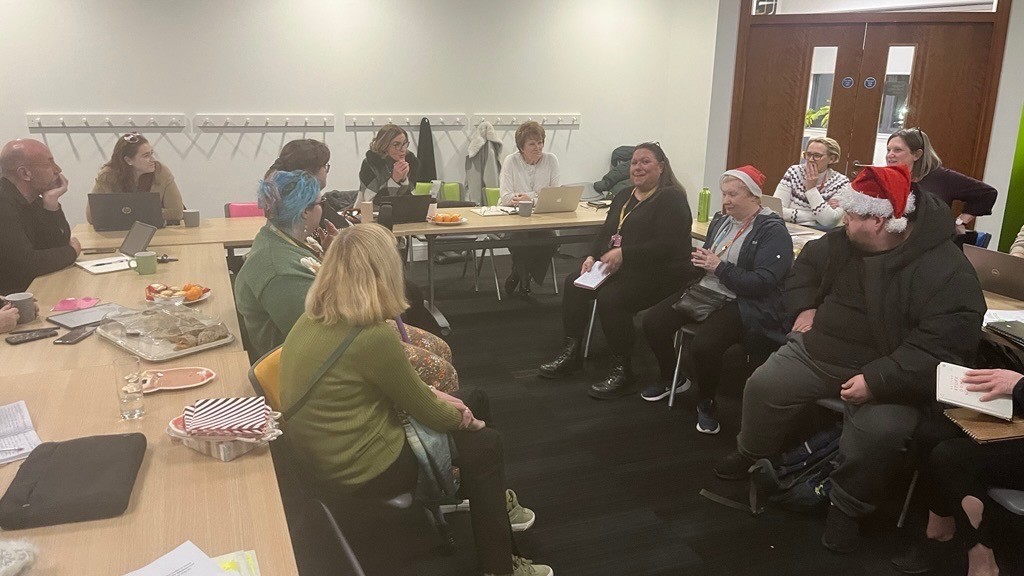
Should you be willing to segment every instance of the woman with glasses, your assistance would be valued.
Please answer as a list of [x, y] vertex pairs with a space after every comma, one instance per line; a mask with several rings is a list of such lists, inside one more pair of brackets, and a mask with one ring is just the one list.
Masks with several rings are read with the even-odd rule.
[[[546, 378], [561, 378], [571, 375], [582, 366], [582, 341], [595, 299], [602, 329], [611, 352], [613, 368], [605, 379], [591, 386], [589, 393], [594, 398], [609, 399], [631, 394], [635, 387], [631, 366], [631, 353], [636, 338], [632, 320], [635, 314], [656, 304], [695, 278], [698, 274], [690, 262], [692, 218], [685, 190], [674, 175], [667, 157], [658, 143], [644, 143], [637, 146], [631, 160], [630, 173], [633, 187], [620, 191], [613, 200], [606, 219], [579, 272], [567, 276], [564, 283], [562, 310], [564, 337], [562, 349], [554, 359], [540, 366], [539, 375]], [[576, 286], [575, 281], [582, 275], [591, 271], [599, 261], [608, 277], [594, 290]]]
[[[133, 131], [118, 138], [110, 160], [104, 164], [96, 178], [92, 194], [121, 193], [155, 193], [160, 195], [163, 219], [169, 223], [178, 223], [182, 218], [184, 207], [181, 195], [171, 171], [163, 164], [155, 159], [153, 147], [146, 138]], [[91, 224], [91, 212], [87, 204], [87, 221]]]
[[915, 192], [928, 192], [940, 197], [950, 208], [955, 200], [963, 203], [963, 210], [956, 219], [957, 231], [962, 240], [966, 232], [965, 225], [970, 224], [978, 217], [991, 214], [998, 192], [988, 184], [942, 166], [941, 160], [933, 148], [927, 135], [919, 128], [901, 129], [890, 136], [887, 143], [886, 165], [904, 164], [911, 170], [912, 188]]
[[826, 137], [816, 137], [809, 139], [803, 155], [805, 162], [789, 167], [774, 192], [774, 196], [780, 200], [783, 207], [783, 217], [786, 221], [825, 230], [831, 229], [843, 221], [844, 211], [839, 207], [838, 194], [850, 187], [850, 181], [845, 175], [830, 168], [839, 161], [841, 154], [840, 146], [834, 139]]
[[360, 186], [359, 202], [372, 201], [376, 204], [380, 203], [380, 197], [406, 195], [411, 194], [415, 187], [418, 168], [418, 160], [409, 150], [409, 137], [405, 130], [395, 124], [387, 124], [379, 130], [371, 144], [359, 172]]

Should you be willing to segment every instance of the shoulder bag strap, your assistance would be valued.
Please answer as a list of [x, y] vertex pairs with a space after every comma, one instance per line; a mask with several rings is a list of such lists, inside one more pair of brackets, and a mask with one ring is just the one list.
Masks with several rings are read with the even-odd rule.
[[297, 402], [291, 407], [287, 411], [283, 412], [282, 419], [286, 421], [303, 407], [308, 400], [310, 395], [326, 372], [334, 365], [361, 331], [362, 327], [353, 327], [348, 335], [338, 346], [331, 355], [318, 370], [312, 378], [307, 390]]

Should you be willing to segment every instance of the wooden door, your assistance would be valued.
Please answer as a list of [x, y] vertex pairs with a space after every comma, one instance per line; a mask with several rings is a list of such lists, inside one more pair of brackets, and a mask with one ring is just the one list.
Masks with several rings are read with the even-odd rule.
[[842, 79], [859, 74], [862, 42], [865, 28], [863, 24], [829, 25], [809, 27], [798, 24], [782, 24], [751, 27], [749, 34], [742, 75], [737, 71], [738, 84], [735, 89], [729, 152], [729, 168], [752, 163], [766, 175], [765, 192], [772, 193], [788, 167], [799, 162], [810, 88], [812, 59], [815, 47], [837, 47], [828, 134], [844, 146], [849, 142], [854, 127], [855, 91], [842, 86]]
[[[856, 114], [849, 159], [865, 164], [871, 163], [876, 147], [887, 134], [879, 131], [879, 116], [890, 48], [902, 46], [913, 47], [913, 65], [911, 71], [905, 128], [919, 127], [927, 134], [945, 166], [980, 179], [984, 171], [992, 109], [987, 104], [989, 91], [995, 92], [996, 79], [989, 63], [993, 46], [993, 22], [946, 22], [942, 23], [871, 23], [867, 26], [860, 76], [856, 97]], [[864, 84], [871, 77], [875, 82]]]

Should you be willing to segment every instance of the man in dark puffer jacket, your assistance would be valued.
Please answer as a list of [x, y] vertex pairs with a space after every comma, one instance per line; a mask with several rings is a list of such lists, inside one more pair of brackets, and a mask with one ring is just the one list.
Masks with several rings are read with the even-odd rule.
[[986, 305], [977, 277], [970, 263], [952, 242], [954, 231], [948, 207], [932, 194], [910, 194], [910, 172], [903, 166], [865, 167], [840, 202], [846, 211], [845, 225], [806, 245], [796, 262], [785, 288], [786, 311], [797, 316], [788, 342], [751, 376], [744, 391], [742, 423], [735, 452], [715, 467], [717, 476], [727, 479], [743, 479], [754, 460], [778, 454], [789, 428], [805, 405], [819, 399], [840, 397], [845, 403], [843, 435], [840, 446], [840, 464], [831, 475], [830, 507], [822, 544], [837, 552], [852, 552], [859, 544], [859, 518], [873, 512], [888, 482], [904, 461], [906, 445], [924, 408], [935, 402], [935, 368], [940, 361], [969, 365], [976, 352]]

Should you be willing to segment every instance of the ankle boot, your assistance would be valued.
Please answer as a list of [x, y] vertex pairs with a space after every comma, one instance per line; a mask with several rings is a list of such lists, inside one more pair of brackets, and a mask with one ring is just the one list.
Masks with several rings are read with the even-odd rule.
[[581, 343], [579, 338], [571, 337], [565, 337], [563, 341], [563, 348], [559, 355], [553, 360], [540, 366], [539, 371], [540, 376], [553, 379], [566, 377], [570, 375], [580, 368], [582, 364], [582, 356]]
[[600, 399], [612, 399], [628, 395], [634, 392], [636, 388], [632, 373], [629, 359], [621, 356], [613, 356], [613, 369], [605, 379], [592, 385], [589, 392], [589, 396]]

